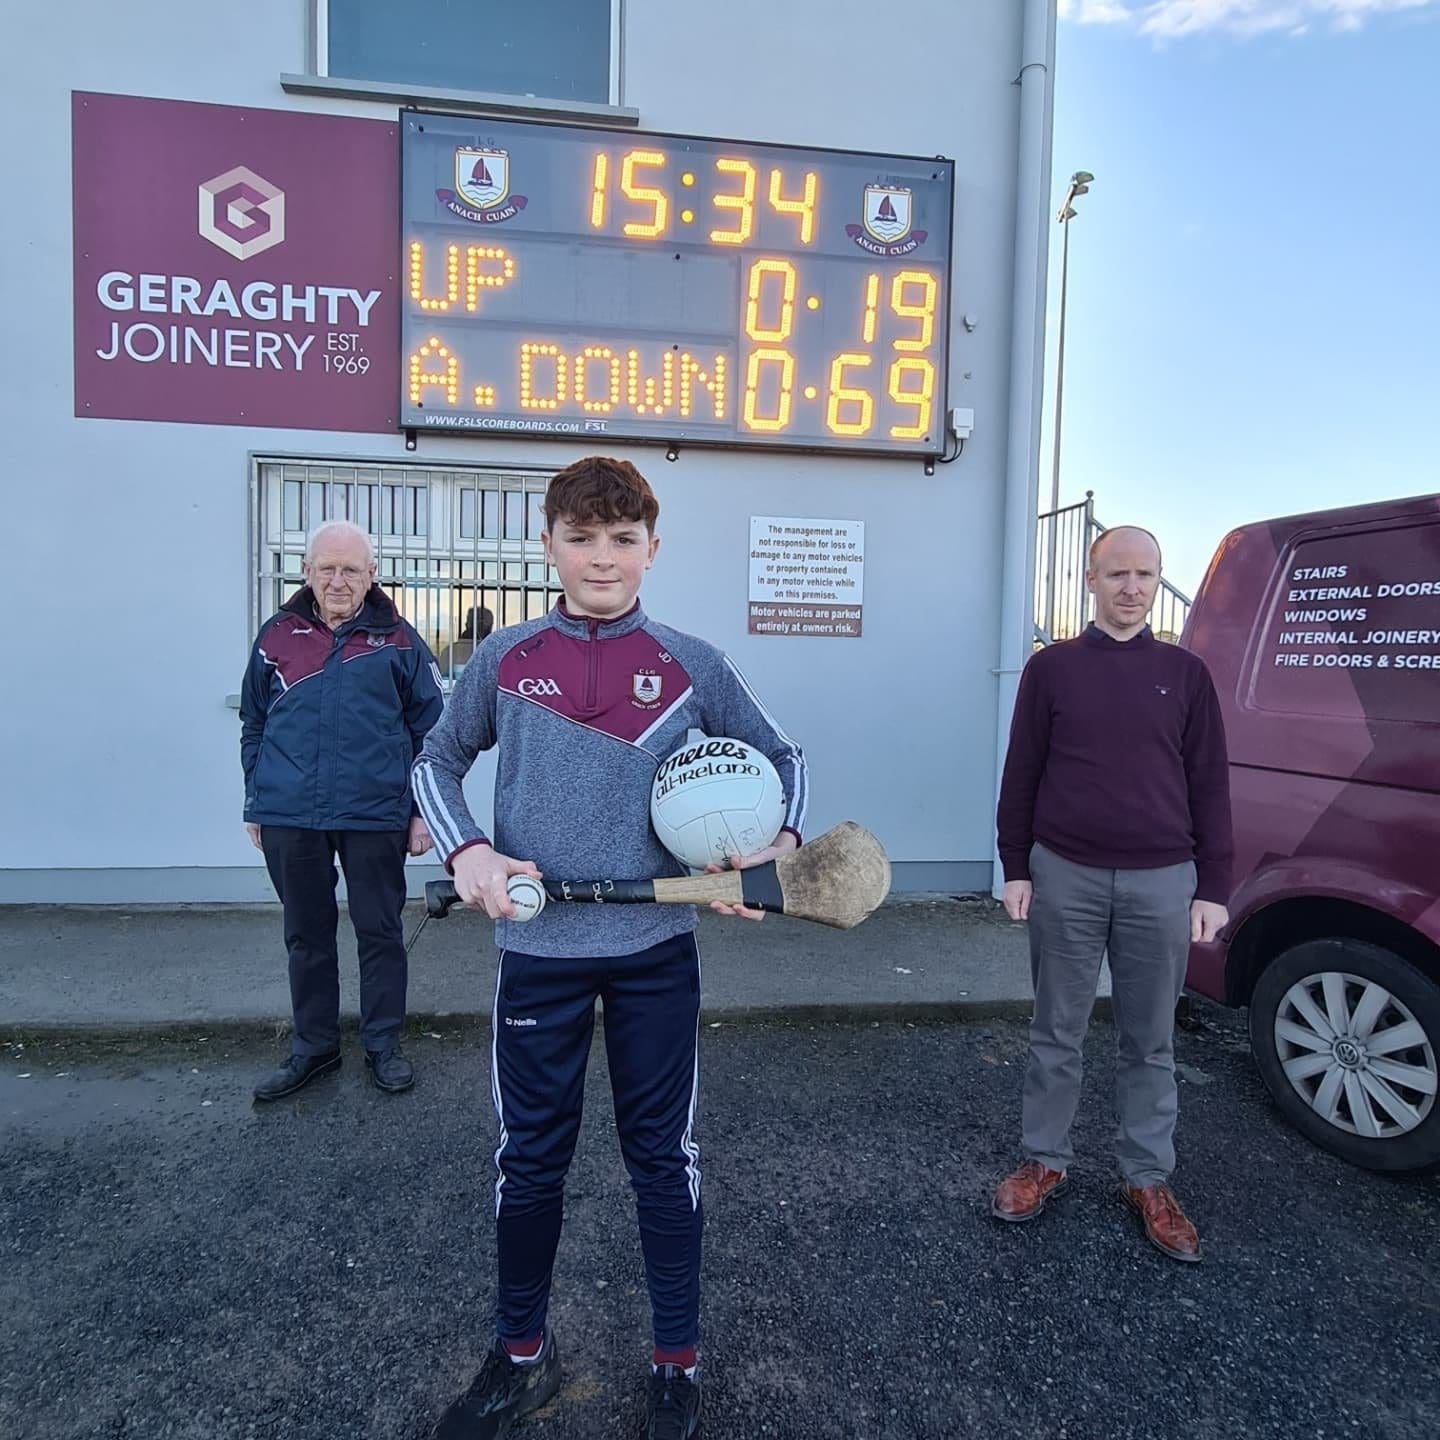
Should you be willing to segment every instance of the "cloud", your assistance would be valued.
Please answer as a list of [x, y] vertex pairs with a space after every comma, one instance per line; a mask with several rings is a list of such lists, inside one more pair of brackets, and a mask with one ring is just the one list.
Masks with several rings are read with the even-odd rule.
[[1316, 23], [1339, 33], [1359, 31], [1369, 19], [1386, 14], [1440, 9], [1440, 0], [1059, 0], [1060, 17], [1083, 24], [1128, 25], [1145, 35], [1166, 40], [1219, 31], [1245, 37], [1278, 32], [1302, 36]]

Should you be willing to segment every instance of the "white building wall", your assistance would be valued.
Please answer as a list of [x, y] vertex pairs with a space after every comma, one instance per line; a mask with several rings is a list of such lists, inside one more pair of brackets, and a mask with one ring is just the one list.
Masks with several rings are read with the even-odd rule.
[[[957, 160], [950, 403], [975, 410], [975, 432], [959, 461], [927, 477], [917, 462], [691, 449], [669, 465], [661, 448], [611, 446], [646, 471], [661, 498], [662, 553], [641, 597], [655, 617], [713, 640], [732, 654], [813, 762], [813, 830], [851, 816], [878, 832], [894, 857], [898, 888], [988, 889], [993, 833], [996, 666], [1016, 177], [1020, 6], [1016, 0], [914, 0], [900, 12], [849, 0], [729, 0], [719, 7], [625, 0], [622, 100], [640, 111], [642, 128], [829, 147], [951, 156]], [[4, 315], [5, 556], [12, 637], [0, 726], [0, 901], [268, 898], [268, 886], [242, 830], [237, 716], [225, 699], [237, 690], [249, 646], [248, 456], [257, 453], [562, 466], [580, 452], [569, 443], [423, 435], [412, 457], [399, 436], [75, 419], [72, 413], [70, 167], [72, 89], [394, 118], [394, 104], [285, 94], [279, 75], [307, 69], [306, 0], [254, 0], [246, 6], [198, 6], [178, 0], [74, 1], [29, 8], [26, 40], [0, 60], [13, 123], [0, 228], [0, 314]], [[749, 637], [746, 632], [748, 523], [751, 514], [854, 518], [866, 521], [864, 636], [858, 640]], [[482, 763], [470, 783], [477, 816], [488, 817], [490, 770]]]

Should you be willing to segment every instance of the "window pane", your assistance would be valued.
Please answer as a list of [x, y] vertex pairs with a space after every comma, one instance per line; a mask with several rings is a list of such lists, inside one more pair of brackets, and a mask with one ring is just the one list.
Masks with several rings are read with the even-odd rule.
[[508, 540], [524, 540], [525, 497], [521, 492], [510, 491], [505, 494], [505, 531], [504, 538]]
[[605, 103], [609, 101], [611, 0], [529, 0], [525, 6], [491, 0], [410, 0], [403, 5], [391, 0], [328, 0], [329, 72], [330, 76]]
[[476, 491], [472, 489], [461, 490], [460, 527], [460, 538], [465, 539], [473, 539], [476, 535]]
[[289, 531], [298, 531], [302, 529], [301, 510], [301, 484], [297, 481], [286, 480], [283, 487], [284, 503], [283, 528]]
[[499, 533], [498, 513], [499, 495], [493, 491], [487, 491], [483, 497], [482, 535], [486, 538], [496, 538]]

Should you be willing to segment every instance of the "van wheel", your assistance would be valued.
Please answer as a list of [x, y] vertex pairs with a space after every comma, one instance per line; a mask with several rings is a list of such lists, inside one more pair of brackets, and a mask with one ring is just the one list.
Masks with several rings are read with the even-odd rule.
[[1377, 1171], [1416, 1174], [1440, 1168], [1440, 1066], [1440, 985], [1391, 951], [1363, 941], [1329, 938], [1305, 942], [1280, 954], [1262, 972], [1252, 998], [1249, 1017], [1250, 1041], [1262, 1078], [1286, 1117], [1315, 1143], [1351, 1163]]

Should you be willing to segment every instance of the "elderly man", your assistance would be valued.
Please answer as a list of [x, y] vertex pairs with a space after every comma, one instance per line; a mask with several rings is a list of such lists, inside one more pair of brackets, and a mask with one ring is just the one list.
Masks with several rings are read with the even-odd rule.
[[1028, 920], [1035, 1000], [1023, 1093], [1022, 1164], [996, 1189], [991, 1214], [1010, 1223], [1033, 1220], [1067, 1183], [1071, 1127], [1080, 1094], [1081, 1052], [1102, 959], [1108, 952], [1117, 1035], [1118, 1158], [1124, 1200], [1141, 1218], [1147, 1239], [1176, 1261], [1199, 1261], [1200, 1239], [1169, 1186], [1177, 1105], [1173, 1058], [1173, 1018], [1192, 940], [1211, 939], [1225, 924], [1232, 848], [1227, 756], [1221, 715], [1209, 673], [1196, 655], [1155, 640], [1146, 623], [1160, 580], [1160, 549], [1149, 531], [1124, 526], [1106, 533], [1091, 547], [1086, 583], [1095, 597], [1096, 621], [1078, 638], [1050, 646], [1033, 657], [1021, 678], [998, 806], [998, 847], [1005, 873], [1004, 904], [1013, 920]]
[[411, 1087], [414, 1070], [399, 1046], [406, 1002], [407, 966], [402, 927], [405, 855], [425, 853], [432, 843], [410, 793], [409, 769], [442, 710], [440, 679], [432, 654], [375, 581], [375, 554], [366, 533], [348, 522], [329, 521], [310, 537], [303, 568], [306, 585], [259, 631], [243, 683], [241, 705], [246, 830], [264, 858], [283, 910], [294, 1024], [290, 1057], [254, 1087], [257, 1101], [280, 1099], [340, 1064], [335, 857], [344, 869], [359, 955], [362, 1038], [373, 1083], [388, 1093]]

